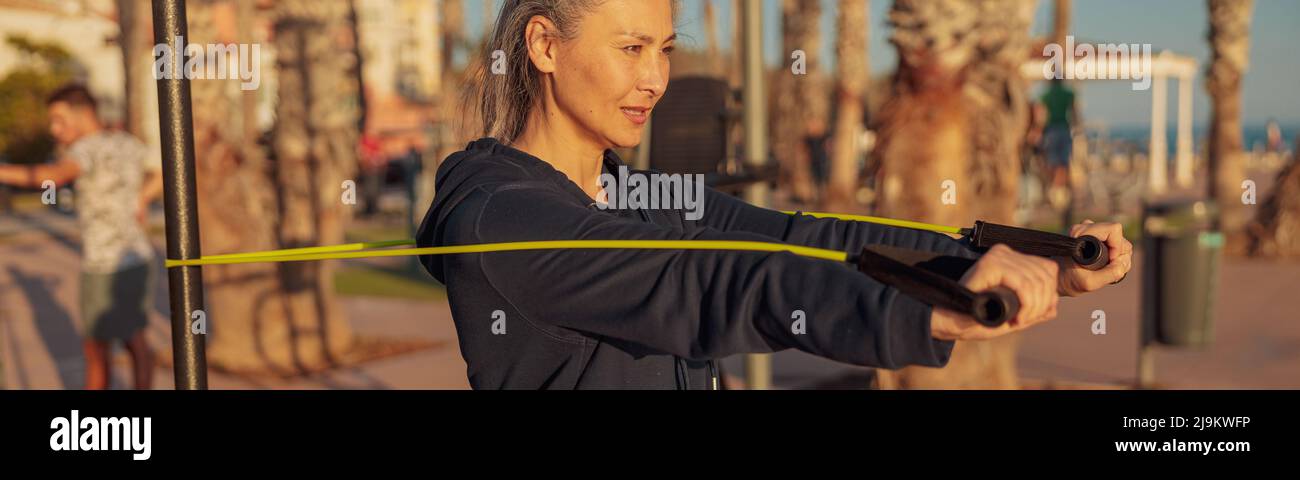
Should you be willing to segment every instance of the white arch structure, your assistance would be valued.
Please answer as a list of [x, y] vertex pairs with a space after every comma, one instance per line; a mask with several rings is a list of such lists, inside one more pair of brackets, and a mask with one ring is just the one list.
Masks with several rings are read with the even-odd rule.
[[[1165, 50], [1153, 56], [1149, 65], [1150, 87], [1152, 98], [1151, 130], [1149, 145], [1149, 159], [1148, 192], [1158, 194], [1168, 190], [1167, 154], [1166, 78], [1176, 77], [1179, 83], [1176, 139], [1175, 182], [1181, 188], [1191, 187], [1193, 182], [1193, 144], [1192, 121], [1194, 81], [1198, 71], [1198, 62], [1193, 58]], [[1077, 80], [1112, 80], [1135, 81], [1140, 80], [1136, 74], [1148, 69], [1139, 55], [1123, 57], [1125, 64], [1113, 59], [1109, 61], [1087, 57], [1068, 59], [1076, 64], [1066, 71], [1078, 71], [1084, 69], [1091, 71], [1087, 78], [1073, 78]], [[1034, 59], [1021, 65], [1022, 76], [1035, 80], [1044, 80], [1044, 69], [1049, 59]], [[1080, 67], [1080, 62], [1090, 62], [1086, 67]]]

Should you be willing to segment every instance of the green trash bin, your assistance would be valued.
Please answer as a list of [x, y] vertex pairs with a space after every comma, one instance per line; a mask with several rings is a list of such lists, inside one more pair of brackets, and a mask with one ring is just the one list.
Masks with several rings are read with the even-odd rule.
[[1143, 226], [1143, 345], [1153, 342], [1177, 347], [1204, 347], [1211, 342], [1213, 335], [1214, 301], [1217, 290], [1218, 269], [1224, 238], [1213, 226], [1218, 211], [1212, 201], [1180, 199], [1149, 202], [1144, 205]]

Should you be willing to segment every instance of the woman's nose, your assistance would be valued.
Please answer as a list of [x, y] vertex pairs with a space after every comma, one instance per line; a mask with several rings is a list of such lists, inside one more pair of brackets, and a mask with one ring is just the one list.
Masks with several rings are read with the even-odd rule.
[[666, 88], [666, 72], [667, 68], [663, 66], [661, 59], [653, 59], [645, 69], [640, 81], [639, 89], [648, 93], [653, 97], [657, 98], [662, 95]]

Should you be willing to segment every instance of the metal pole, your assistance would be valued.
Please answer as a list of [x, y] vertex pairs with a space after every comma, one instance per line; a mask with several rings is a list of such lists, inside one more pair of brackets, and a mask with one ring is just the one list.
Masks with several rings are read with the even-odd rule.
[[[750, 169], [756, 170], [765, 166], [767, 157], [766, 128], [766, 100], [764, 89], [762, 3], [755, 1], [741, 1], [743, 41], [743, 64], [744, 68], [743, 99], [744, 161]], [[771, 386], [771, 356], [766, 354], [750, 354], [745, 359], [747, 383], [750, 389], [765, 390]], [[745, 198], [749, 203], [763, 207], [767, 205], [768, 190], [765, 182], [758, 182], [746, 189]]]
[[[152, 0], [152, 7], [155, 44], [170, 44], [172, 54], [169, 69], [172, 75], [164, 75], [157, 80], [163, 165], [165, 220], [168, 259], [197, 259], [201, 257], [199, 237], [190, 90], [188, 80], [183, 77], [182, 70], [187, 32], [186, 12], [183, 0]], [[202, 312], [203, 294], [200, 266], [168, 268], [175, 389], [181, 390], [202, 390], [207, 388], [205, 347], [206, 313]], [[192, 318], [203, 322], [202, 329], [190, 322]]]

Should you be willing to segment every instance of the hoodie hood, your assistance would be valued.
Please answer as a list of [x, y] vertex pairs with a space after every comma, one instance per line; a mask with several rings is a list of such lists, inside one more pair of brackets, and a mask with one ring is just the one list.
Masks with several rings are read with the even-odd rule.
[[[533, 181], [546, 183], [555, 188], [568, 192], [577, 202], [585, 205], [591, 203], [591, 199], [575, 184], [548, 163], [529, 154], [502, 144], [494, 138], [484, 138], [469, 143], [464, 150], [451, 154], [438, 167], [435, 183], [435, 197], [416, 234], [417, 247], [433, 247], [446, 245], [443, 225], [456, 206], [482, 186], [493, 184]], [[420, 261], [427, 271], [441, 283], [446, 284], [441, 255], [421, 255]], [[610, 150], [605, 150], [603, 168], [607, 171], [617, 171], [618, 166], [624, 165], [621, 159]]]

